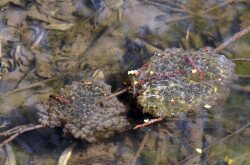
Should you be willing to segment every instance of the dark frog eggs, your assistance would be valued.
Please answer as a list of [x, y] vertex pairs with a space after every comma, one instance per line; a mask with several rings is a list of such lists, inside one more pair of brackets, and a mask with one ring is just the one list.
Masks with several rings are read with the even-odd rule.
[[216, 54], [211, 51], [209, 52], [201, 50], [197, 51], [191, 51], [173, 48], [174, 49], [166, 49], [165, 51], [157, 53], [151, 57], [151, 59], [136, 71], [140, 73], [135, 75], [135, 71], [129, 71], [129, 74], [134, 74], [133, 78], [134, 90], [137, 95], [137, 100], [143, 109], [143, 113], [149, 113], [156, 117], [163, 117], [176, 116], [180, 113], [190, 111], [198, 112], [204, 109], [210, 108], [225, 100], [229, 93], [229, 88], [234, 79], [235, 64], [223, 55]]
[[[68, 104], [63, 103], [58, 100], [52, 99], [46, 104], [38, 104], [37, 108], [39, 111], [39, 121], [40, 123], [49, 127], [55, 127], [60, 126], [64, 127], [64, 131], [70, 133], [76, 138], [81, 138], [89, 142], [93, 142], [101, 140], [109, 137], [115, 133], [130, 129], [130, 125], [126, 117], [126, 109], [124, 105], [118, 101], [119, 100], [115, 97], [104, 99], [111, 94], [111, 87], [103, 82], [96, 80], [89, 79], [81, 82], [74, 82], [70, 85], [68, 85], [61, 89], [60, 96], [70, 101]], [[111, 114], [113, 115], [106, 115]]]

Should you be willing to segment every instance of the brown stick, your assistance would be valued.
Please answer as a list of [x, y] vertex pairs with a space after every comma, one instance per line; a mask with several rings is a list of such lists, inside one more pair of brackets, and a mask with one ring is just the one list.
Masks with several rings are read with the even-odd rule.
[[26, 125], [21, 125], [19, 126], [18, 126], [8, 130], [1, 133], [0, 132], [0, 136], [9, 136], [17, 132], [18, 128], [19, 130], [24, 128], [28, 126]]
[[140, 128], [141, 128], [154, 123], [157, 122], [161, 121], [162, 119], [163, 121], [163, 117], [161, 117], [159, 118], [153, 119], [149, 121], [142, 124], [137, 125], [133, 128], [134, 130]]
[[235, 34], [230, 38], [216, 48], [215, 49], [214, 51], [217, 53], [221, 51], [228, 46], [228, 45], [237, 40], [246, 34], [250, 32], [250, 26], [244, 29], [239, 32], [238, 32]]
[[[19, 131], [15, 133], [11, 136], [5, 140], [1, 143], [0, 142], [0, 147], [1, 147], [6, 144], [8, 143], [21, 134], [25, 132], [41, 128], [45, 127], [46, 126], [40, 124], [38, 125], [30, 125], [27, 127], [21, 130], [20, 130]], [[20, 129], [20, 126], [19, 128]]]
[[110, 95], [105, 98], [104, 100], [107, 100], [113, 97], [117, 96], [126, 92], [127, 91], [126, 87], [125, 89], [121, 90]]

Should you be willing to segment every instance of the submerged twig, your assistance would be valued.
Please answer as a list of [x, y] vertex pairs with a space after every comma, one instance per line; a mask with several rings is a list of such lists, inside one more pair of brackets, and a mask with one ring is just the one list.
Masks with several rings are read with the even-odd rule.
[[210, 6], [208, 6], [206, 10], [202, 11], [202, 14], [208, 13], [214, 10], [217, 10], [223, 8], [225, 6], [231, 4], [229, 3], [237, 2], [234, 0], [226, 0], [228, 1], [223, 1], [220, 3], [215, 3]]
[[167, 5], [162, 4], [157, 2], [146, 0], [144, 0], [145, 3], [156, 6], [161, 7], [162, 7], [169, 10], [169, 11], [180, 12], [186, 13], [190, 13], [190, 11], [182, 8], [179, 8], [171, 7]]
[[243, 86], [235, 84], [231, 87], [235, 90], [246, 92], [250, 92], [250, 86]]
[[70, 29], [76, 25], [73, 23], [58, 23], [60, 24], [55, 24], [43, 25], [43, 27], [47, 29], [54, 30], [66, 31]]
[[230, 60], [237, 61], [250, 61], [250, 58], [234, 58], [236, 59], [232, 59]]
[[106, 97], [104, 100], [107, 100], [113, 97], [115, 97], [124, 93], [128, 91], [127, 90], [126, 88], [124, 89], [123, 89], [112, 94]]
[[154, 165], [158, 165], [160, 162], [161, 158], [163, 158], [163, 155], [164, 151], [168, 151], [166, 149], [166, 140], [167, 140], [165, 136], [166, 135], [164, 131], [160, 130], [159, 133], [160, 141], [158, 143], [157, 151], [157, 155], [155, 161], [154, 160]]
[[250, 75], [237, 75], [238, 78], [245, 79], [249, 79], [250, 77]]
[[[206, 152], [207, 151], [213, 147], [219, 144], [225, 142], [223, 141], [227, 140], [233, 136], [238, 134], [242, 132], [244, 130], [250, 126], [250, 122], [247, 123], [247, 124], [242, 127], [231, 134], [222, 138], [214, 143], [203, 149], [202, 148], [202, 152]], [[193, 153], [195, 154], [192, 154], [183, 160], [178, 163], [180, 164], [184, 164], [184, 163], [192, 158], [193, 158], [199, 154], [197, 153]]]
[[0, 129], [3, 128], [5, 128], [9, 123], [6, 121], [5, 121], [0, 125]]
[[214, 51], [217, 53], [221, 51], [225, 48], [230, 44], [235, 41], [239, 39], [246, 34], [250, 32], [250, 26], [244, 29], [239, 32], [238, 32], [235, 34], [230, 38], [216, 48], [215, 49]]
[[36, 70], [36, 67], [33, 68], [33, 69], [28, 72], [25, 73], [23, 77], [20, 78], [20, 79], [15, 86], [14, 89], [18, 88], [22, 81], [26, 79], [25, 78]]
[[47, 80], [43, 81], [27, 85], [23, 86], [19, 88], [17, 88], [4, 94], [3, 97], [9, 96], [9, 95], [20, 92], [21, 91], [37, 87], [42, 86], [44, 86], [46, 81]]
[[[21, 134], [29, 131], [41, 128], [43, 128], [46, 126], [39, 124], [40, 125], [35, 125], [31, 124], [33, 125], [21, 126], [23, 127], [18, 126], [10, 130], [13, 130], [17, 130], [12, 132], [12, 131], [10, 132], [13, 134], [11, 136], [2, 142], [0, 143], [0, 147], [1, 147], [6, 144], [10, 142], [15, 138]], [[5, 133], [7, 137], [9, 134], [9, 130], [7, 130], [7, 131], [0, 134], [5, 135]]]
[[19, 125], [21, 126], [17, 126], [13, 128], [8, 130], [1, 133], [0, 132], [0, 137], [3, 136], [9, 136], [17, 132], [19, 131], [17, 130], [25, 129], [23, 128], [27, 127], [27, 125]]
[[138, 150], [135, 155], [132, 163], [130, 164], [134, 165], [136, 162], [136, 161], [140, 155], [143, 150], [146, 143], [148, 139], [149, 135], [150, 130], [149, 132], [148, 130], [148, 132], [145, 133], [147, 134], [145, 134], [143, 139]]
[[81, 74], [73, 73], [75, 74], [69, 73], [64, 73], [53, 77], [46, 80], [45, 80], [31, 84], [22, 86], [6, 93], [1, 96], [0, 98], [3, 98], [12, 94], [17, 93], [21, 91], [37, 87], [47, 85], [45, 84], [51, 81], [56, 80], [65, 76], [69, 74], [74, 75], [83, 75]]

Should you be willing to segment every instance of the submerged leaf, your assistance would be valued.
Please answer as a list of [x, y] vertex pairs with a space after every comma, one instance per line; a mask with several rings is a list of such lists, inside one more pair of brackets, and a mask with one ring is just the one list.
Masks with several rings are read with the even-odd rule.
[[76, 145], [76, 143], [71, 144], [68, 148], [67, 148], [64, 150], [59, 159], [58, 164], [59, 165], [66, 165], [72, 153], [72, 152]]
[[5, 165], [16, 165], [16, 161], [14, 153], [12, 147], [8, 144], [7, 144], [3, 146], [3, 148], [5, 156]]
[[156, 22], [160, 22], [166, 20], [168, 16], [166, 15], [159, 15], [155, 17], [154, 20]]

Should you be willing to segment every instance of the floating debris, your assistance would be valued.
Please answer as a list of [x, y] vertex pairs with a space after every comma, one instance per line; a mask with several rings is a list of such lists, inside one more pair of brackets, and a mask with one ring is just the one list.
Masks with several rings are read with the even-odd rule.
[[191, 111], [198, 112], [203, 109], [208, 109], [223, 101], [229, 95], [229, 88], [235, 78], [234, 74], [235, 64], [224, 56], [217, 54], [212, 51], [209, 52], [200, 50], [201, 51], [185, 51], [181, 49], [172, 48], [174, 49], [167, 49], [163, 52], [156, 53], [151, 59], [140, 68], [138, 69], [139, 73], [138, 75], [133, 74], [135, 71], [128, 72], [133, 75], [133, 80], [132, 84], [134, 84], [138, 102], [142, 107], [144, 113], [149, 113], [156, 117], [165, 117], [176, 116], [182, 112]]

